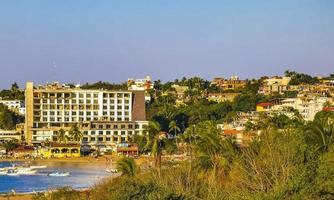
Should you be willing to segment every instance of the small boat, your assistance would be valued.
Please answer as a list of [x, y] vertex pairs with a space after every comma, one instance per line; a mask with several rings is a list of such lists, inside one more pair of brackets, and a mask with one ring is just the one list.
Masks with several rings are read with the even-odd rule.
[[68, 172], [60, 172], [56, 171], [58, 172], [53, 172], [48, 174], [48, 176], [57, 177], [63, 177], [68, 176], [71, 174]]
[[7, 174], [9, 176], [17, 176], [20, 174], [18, 174], [16, 169], [8, 169]]
[[118, 170], [116, 169], [111, 169], [113, 168], [109, 169], [106, 169], [106, 172], [111, 173], [118, 173]]
[[0, 175], [7, 175], [8, 169], [6, 168], [1, 168], [0, 171]]
[[45, 165], [33, 165], [35, 166], [30, 166], [31, 169], [44, 169], [48, 167]]
[[31, 175], [36, 174], [37, 171], [30, 168], [18, 168], [17, 170], [17, 174], [22, 175]]

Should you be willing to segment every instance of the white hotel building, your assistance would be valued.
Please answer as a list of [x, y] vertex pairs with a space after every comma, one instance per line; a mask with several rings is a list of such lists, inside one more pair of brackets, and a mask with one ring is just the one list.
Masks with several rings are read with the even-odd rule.
[[57, 83], [43, 86], [34, 87], [33, 83], [29, 82], [26, 85], [26, 109], [25, 138], [28, 143], [40, 143], [46, 140], [52, 141], [56, 141], [59, 130], [62, 129], [68, 132], [75, 124], [83, 133], [82, 143], [93, 145], [113, 145], [119, 143], [127, 142], [130, 137], [135, 134], [143, 134], [147, 127], [148, 122], [146, 121], [145, 110], [145, 96], [144, 91], [122, 91], [94, 90], [77, 88], [71, 88], [67, 86], [63, 86]]

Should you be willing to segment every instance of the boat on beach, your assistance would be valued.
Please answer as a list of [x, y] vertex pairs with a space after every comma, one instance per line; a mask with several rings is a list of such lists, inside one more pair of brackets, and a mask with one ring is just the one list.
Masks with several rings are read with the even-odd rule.
[[110, 168], [109, 170], [107, 167], [106, 172], [111, 173], [118, 173], [118, 170], [116, 169]]

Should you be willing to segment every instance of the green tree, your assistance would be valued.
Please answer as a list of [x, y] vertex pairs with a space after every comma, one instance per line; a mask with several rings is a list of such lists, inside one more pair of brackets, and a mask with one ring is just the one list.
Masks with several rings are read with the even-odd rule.
[[318, 151], [323, 152], [324, 152], [328, 151], [329, 147], [334, 143], [334, 124], [327, 119], [329, 118], [315, 118], [313, 122], [310, 122], [306, 127], [305, 129], [306, 135], [305, 135], [307, 143], [316, 147]]
[[136, 164], [134, 159], [125, 157], [120, 159], [117, 162], [117, 170], [122, 173], [123, 176], [135, 176], [138, 172], [138, 168]]
[[74, 140], [72, 141], [79, 142], [80, 142], [83, 136], [83, 134], [79, 129], [77, 125], [73, 126], [72, 126], [69, 132], [70, 137]]
[[69, 139], [64, 129], [60, 129], [57, 134], [57, 141], [61, 143], [66, 143], [68, 140]]
[[177, 137], [177, 133], [181, 131], [181, 130], [177, 124], [176, 121], [174, 121], [174, 120], [170, 122], [169, 125], [169, 131], [172, 132], [173, 130], [174, 134], [175, 142], [176, 142], [177, 152], [179, 152], [178, 142]]

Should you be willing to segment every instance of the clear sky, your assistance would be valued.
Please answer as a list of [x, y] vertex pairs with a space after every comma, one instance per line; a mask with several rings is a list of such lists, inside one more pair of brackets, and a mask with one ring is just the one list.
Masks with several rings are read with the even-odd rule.
[[334, 0], [201, 0], [34, 0], [0, 0], [0, 88], [7, 88], [14, 80], [21, 84], [29, 80], [38, 83], [58, 80], [62, 82], [82, 83], [98, 81], [121, 82], [130, 77], [140, 78], [150, 74], [153, 79], [172, 80], [186, 76], [199, 76], [208, 79], [219, 76], [224, 77], [237, 74], [242, 78], [250, 78], [268, 75], [281, 74], [287, 69], [318, 75], [325, 75], [334, 72]]

